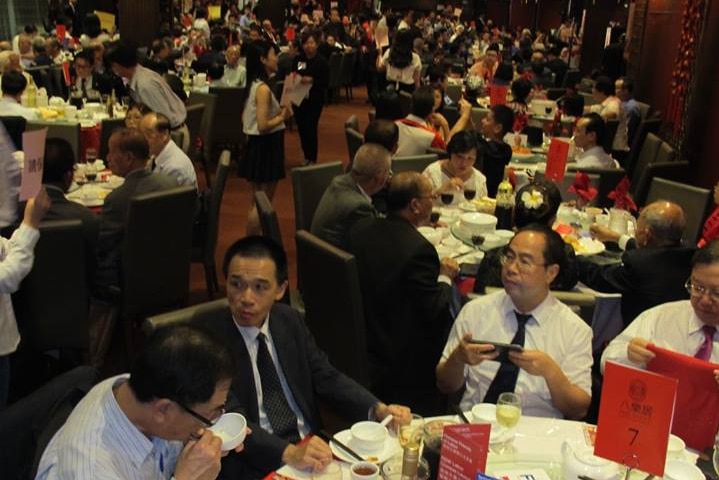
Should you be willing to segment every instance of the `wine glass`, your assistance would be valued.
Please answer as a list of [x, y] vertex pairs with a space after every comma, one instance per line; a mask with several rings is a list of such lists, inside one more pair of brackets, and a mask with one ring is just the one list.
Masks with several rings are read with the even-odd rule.
[[545, 106], [545, 112], [546, 116], [550, 116], [552, 112], [552, 108], [551, 106], [547, 106], [546, 108]]
[[436, 210], [433, 210], [430, 215], [430, 222], [433, 226], [434, 225], [439, 221], [441, 215], [440, 211]]
[[472, 188], [466, 187], [465, 186], [464, 193], [464, 198], [468, 201], [470, 201], [474, 199], [476, 195], [476, 190]]
[[94, 161], [97, 159], [98, 153], [96, 148], [90, 147], [85, 150], [85, 157], [86, 163], [90, 164], [95, 162]]
[[88, 182], [93, 182], [96, 180], [97, 174], [97, 170], [94, 164], [94, 162], [90, 163], [85, 164], [85, 176]]
[[453, 202], [454, 198], [454, 194], [451, 192], [444, 192], [440, 195], [441, 203], [445, 205], [449, 205]]
[[423, 439], [424, 425], [424, 418], [421, 416], [416, 414], [412, 414], [412, 420], [409, 424], [400, 426], [398, 433], [398, 440], [401, 447], [403, 448], [408, 445], [415, 447], [421, 447]]
[[521, 415], [521, 400], [518, 394], [511, 392], [504, 392], [499, 395], [497, 402], [496, 418], [499, 424], [512, 432], [506, 446], [504, 446], [501, 453], [508, 453], [513, 452], [513, 448], [511, 444], [514, 435], [513, 431], [520, 419]]

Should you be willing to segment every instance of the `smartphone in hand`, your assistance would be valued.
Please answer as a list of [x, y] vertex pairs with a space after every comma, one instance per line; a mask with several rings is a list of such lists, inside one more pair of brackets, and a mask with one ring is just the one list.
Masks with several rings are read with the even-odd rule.
[[510, 352], [523, 352], [523, 346], [516, 344], [510, 344], [498, 342], [489, 341], [472, 339], [468, 343], [475, 344], [494, 345], [495, 351], [499, 354], [495, 361], [502, 362], [507, 361], [509, 351]]

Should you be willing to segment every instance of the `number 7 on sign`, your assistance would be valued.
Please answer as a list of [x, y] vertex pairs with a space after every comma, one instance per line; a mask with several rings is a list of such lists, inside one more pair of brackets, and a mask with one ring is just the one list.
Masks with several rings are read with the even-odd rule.
[[633, 445], [637, 438], [639, 434], [639, 429], [633, 428], [629, 428], [628, 431], [631, 432], [632, 436], [631, 440], [630, 441], [630, 446]]

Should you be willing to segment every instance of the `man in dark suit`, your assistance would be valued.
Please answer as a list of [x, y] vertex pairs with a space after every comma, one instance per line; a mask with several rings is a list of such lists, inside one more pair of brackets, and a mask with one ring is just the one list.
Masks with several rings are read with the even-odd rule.
[[244, 412], [254, 433], [245, 440], [245, 453], [239, 456], [231, 454], [223, 461], [223, 478], [243, 478], [262, 477], [284, 463], [302, 469], [323, 470], [333, 458], [329, 446], [317, 436], [296, 444], [299, 439], [322, 428], [319, 407], [320, 401], [352, 421], [365, 420], [369, 417], [378, 421], [392, 413], [395, 422], [406, 423], [411, 419], [409, 409], [398, 405], [386, 405], [357, 383], [334, 368], [315, 343], [299, 312], [277, 301], [281, 299], [287, 286], [287, 260], [283, 249], [271, 240], [263, 237], [253, 236], [239, 240], [228, 249], [222, 266], [226, 276], [229, 308], [224, 314], [198, 313], [192, 321], [220, 336], [231, 347], [237, 368], [226, 409]]
[[164, 174], [151, 172], [147, 167], [147, 161], [149, 157], [149, 146], [144, 136], [138, 131], [123, 128], [114, 132], [109, 138], [109, 149], [107, 157], [108, 165], [112, 173], [125, 179], [124, 183], [105, 198], [100, 224], [100, 233], [98, 245], [98, 286], [102, 288], [119, 285], [119, 257], [121, 242], [131, 198], [141, 194], [177, 187], [176, 180]]
[[360, 147], [355, 155], [351, 172], [335, 177], [323, 195], [314, 214], [311, 228], [311, 232], [326, 241], [342, 249], [347, 249], [347, 236], [350, 228], [360, 220], [369, 217], [374, 217], [378, 214], [372, 204], [372, 196], [381, 190], [387, 183], [391, 165], [391, 155], [382, 145], [367, 143]]
[[392, 178], [387, 195], [388, 217], [362, 220], [353, 227], [349, 235], [349, 251], [356, 256], [365, 310], [372, 391], [388, 400], [409, 405], [421, 415], [439, 414], [443, 409], [442, 400], [435, 387], [434, 368], [443, 348], [451, 322], [449, 307], [452, 292], [451, 279], [459, 273], [457, 263], [449, 258], [439, 259], [435, 248], [417, 231], [417, 227], [428, 224], [433, 205], [432, 185], [428, 179], [417, 172], [402, 172]]
[[[681, 207], [673, 203], [665, 201], [656, 201], [646, 206], [641, 212], [636, 224], [636, 240], [628, 243], [626, 252], [622, 255], [622, 264], [600, 266], [583, 257], [579, 257], [579, 279], [588, 286], [603, 292], [622, 294], [621, 308], [624, 324], [628, 326], [641, 312], [660, 304], [689, 298], [684, 284], [691, 274], [691, 259], [695, 250], [694, 246], [681, 246], [681, 239], [685, 226], [685, 217]], [[604, 230], [594, 230], [601, 233], [596, 237], [602, 240], [619, 240], [619, 234], [611, 238], [611, 233]]]
[[88, 208], [78, 203], [69, 200], [64, 196], [72, 183], [74, 172], [74, 154], [71, 146], [67, 140], [56, 138], [51, 138], [46, 140], [43, 168], [43, 183], [52, 203], [44, 219], [46, 221], [78, 219], [82, 221], [85, 250], [85, 258], [88, 274], [88, 279], [92, 279], [94, 273], [96, 260], [95, 255], [99, 231], [99, 217], [91, 212]]
[[95, 60], [95, 52], [89, 48], [83, 50], [76, 55], [74, 60], [75, 80], [71, 88], [73, 96], [79, 96], [94, 101], [100, 101], [100, 95], [109, 95], [114, 91], [118, 100], [127, 93], [126, 89], [120, 78], [110, 72], [98, 73], [94, 70]]
[[548, 52], [546, 67], [555, 75], [554, 87], [561, 87], [566, 73], [568, 69], [568, 64], [564, 60], [560, 58], [561, 48], [562, 47], [556, 46], [551, 48]]

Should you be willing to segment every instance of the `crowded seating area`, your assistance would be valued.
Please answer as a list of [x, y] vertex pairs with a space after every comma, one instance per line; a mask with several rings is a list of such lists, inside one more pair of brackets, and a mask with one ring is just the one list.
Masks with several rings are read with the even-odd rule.
[[[654, 4], [499, 0], [470, 2], [332, 1], [251, 2], [222, 0], [118, 2], [52, 0], [37, 19], [19, 11], [0, 30], [0, 429], [0, 479], [324, 479], [650, 479], [695, 480], [719, 476], [719, 208], [719, 172], [712, 156], [719, 94], [707, 52], [716, 46], [719, 6], [672, 3], [681, 35], [661, 37]], [[620, 383], [634, 374], [618, 423], [636, 420], [645, 397], [671, 405], [660, 443], [658, 468], [627, 446], [621, 458], [608, 455], [607, 442], [624, 445], [623, 434], [605, 426]], [[448, 465], [456, 442], [470, 466], [459, 474]], [[648, 393], [646, 383], [659, 376], [671, 380], [674, 390]], [[487, 427], [461, 440], [461, 423]]]

